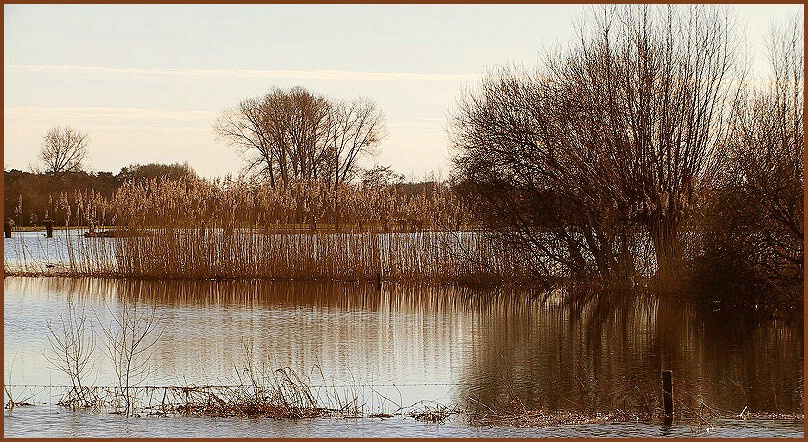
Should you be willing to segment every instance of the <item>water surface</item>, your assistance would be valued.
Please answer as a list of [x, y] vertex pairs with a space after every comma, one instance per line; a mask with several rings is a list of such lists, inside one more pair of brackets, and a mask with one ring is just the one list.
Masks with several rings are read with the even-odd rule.
[[5, 412], [5, 436], [189, 435], [356, 436], [580, 436], [803, 436], [803, 422], [714, 419], [709, 434], [683, 419], [666, 428], [653, 421], [528, 429], [506, 427], [478, 428], [457, 415], [444, 425], [427, 424], [404, 418], [347, 420], [327, 419], [281, 422], [269, 419], [127, 418], [101, 413], [72, 413], [54, 405], [67, 377], [49, 366], [45, 356], [49, 350], [47, 322], [64, 317], [69, 300], [83, 306], [97, 336], [90, 385], [114, 385], [114, 374], [103, 347], [101, 324], [108, 324], [125, 299], [134, 299], [142, 309], [155, 308], [163, 334], [151, 352], [150, 370], [140, 385], [228, 385], [236, 382], [245, 362], [244, 342], [251, 343], [254, 359], [271, 368], [290, 367], [324, 388], [346, 388], [363, 399], [368, 410], [392, 411], [425, 401], [474, 407], [500, 407], [516, 397], [529, 407], [589, 413], [619, 409], [656, 413], [661, 406], [660, 371], [673, 369], [677, 407], [699, 407], [702, 403], [716, 410], [736, 414], [746, 407], [753, 412], [801, 413], [803, 400], [803, 322], [800, 314], [776, 316], [705, 311], [683, 305], [667, 305], [655, 300], [628, 302], [604, 299], [582, 306], [569, 306], [528, 293], [383, 285], [380, 291], [373, 284], [297, 283], [274, 281], [216, 282], [123, 281], [86, 278], [4, 278], [4, 375], [17, 397], [31, 396], [35, 406]]

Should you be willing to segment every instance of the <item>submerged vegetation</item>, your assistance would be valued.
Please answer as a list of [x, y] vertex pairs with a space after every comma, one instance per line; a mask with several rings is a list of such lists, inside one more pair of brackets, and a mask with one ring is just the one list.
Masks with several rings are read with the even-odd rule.
[[[103, 327], [98, 336], [102, 349], [130, 348], [131, 343], [144, 343], [145, 352], [132, 351], [131, 370], [122, 375], [119, 352], [109, 352], [107, 361], [113, 365], [116, 379], [127, 378], [133, 381], [110, 386], [92, 386], [89, 381], [99, 377], [93, 371], [99, 367], [77, 371], [70, 365], [57, 365], [72, 381], [58, 398], [57, 405], [73, 410], [103, 411], [126, 415], [236, 417], [287, 419], [332, 418], [409, 418], [422, 422], [440, 424], [456, 418], [477, 426], [496, 426], [545, 427], [612, 422], [662, 422], [661, 390], [646, 379], [634, 379], [629, 390], [622, 384], [601, 389], [611, 375], [623, 378], [625, 374], [604, 374], [604, 380], [584, 375], [597, 367], [574, 367], [576, 384], [566, 384], [564, 374], [535, 372], [523, 373], [538, 377], [541, 388], [556, 389], [565, 383], [571, 391], [580, 390], [581, 395], [564, 396], [571, 404], [555, 401], [548, 397], [536, 397], [536, 385], [524, 385], [519, 378], [499, 378], [492, 392], [485, 384], [460, 387], [459, 402], [450, 404], [423, 400], [407, 406], [398, 397], [361, 382], [343, 383], [327, 379], [317, 365], [307, 373], [284, 366], [279, 367], [263, 356], [252, 339], [242, 338], [240, 349], [235, 349], [231, 376], [217, 384], [145, 385], [146, 378], [137, 375], [150, 365], [149, 344], [164, 339], [160, 333], [165, 317], [143, 308], [144, 303], [165, 302], [165, 296], [178, 296], [177, 290], [149, 282], [98, 280], [98, 285], [137, 286], [138, 297], [120, 296], [106, 310], [117, 333], [111, 333]], [[733, 394], [733, 404], [748, 404], [732, 411], [712, 404], [719, 397], [705, 392], [693, 392], [688, 382], [679, 382], [675, 391], [675, 422], [701, 429], [713, 427], [721, 419], [772, 419], [801, 421], [802, 385], [795, 380], [793, 395], [784, 395], [769, 413], [756, 410], [773, 399]], [[55, 360], [85, 361], [94, 348], [93, 321], [106, 322], [104, 318], [87, 316], [90, 310], [71, 303], [63, 330], [49, 327], [54, 336], [74, 336], [81, 346], [52, 345], [47, 354]], [[665, 320], [649, 321], [633, 308], [626, 312], [603, 303], [579, 314], [567, 313], [597, 328], [615, 329], [607, 323], [655, 323], [648, 334], [663, 338], [671, 335]], [[709, 377], [711, 371], [725, 371], [727, 366], [710, 368], [698, 355], [692, 359], [693, 367], [683, 361], [679, 374], [696, 373]], [[721, 331], [693, 332], [693, 326], [684, 326], [694, 334], [684, 341], [722, 341]], [[501, 315], [517, 306], [529, 306], [520, 295], [499, 306]], [[675, 347], [666, 346], [669, 352], [688, 351], [693, 342], [685, 342]], [[569, 335], [592, 342], [589, 332], [571, 331]], [[766, 334], [784, 325], [766, 324], [761, 331]], [[263, 287], [277, 290], [280, 297], [287, 291], [264, 282]], [[338, 289], [333, 292], [333, 302], [345, 302]], [[681, 316], [681, 311], [670, 310], [663, 317]], [[490, 357], [501, 359], [497, 348], [491, 347]], [[14, 406], [10, 385], [6, 390], [10, 406]], [[576, 398], [589, 398], [588, 403], [576, 403]], [[137, 332], [127, 324], [142, 324]], [[756, 379], [759, 374], [749, 374], [748, 382]], [[573, 309], [568, 306], [557, 306], [561, 311]], [[564, 354], [575, 353], [565, 347]], [[86, 284], [79, 279], [70, 283]]]

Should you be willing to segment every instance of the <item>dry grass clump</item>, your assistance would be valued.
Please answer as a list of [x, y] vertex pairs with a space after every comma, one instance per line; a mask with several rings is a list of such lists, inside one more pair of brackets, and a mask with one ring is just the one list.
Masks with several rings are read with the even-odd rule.
[[71, 387], [56, 403], [56, 405], [75, 411], [78, 410], [99, 410], [103, 408], [104, 404], [104, 398], [98, 394], [104, 389], [92, 387], [83, 386], [79, 388]]
[[[317, 395], [316, 389], [297, 377], [289, 368], [277, 370], [279, 383], [275, 384], [266, 384], [258, 388], [249, 383], [226, 386], [133, 386], [128, 388], [110, 387], [86, 387], [81, 396], [69, 388], [56, 404], [74, 411], [80, 409], [100, 411], [108, 408], [114, 414], [137, 416], [143, 414], [164, 416], [175, 415], [218, 417], [269, 417], [279, 419], [293, 419], [338, 416], [350, 417], [350, 406], [343, 410], [323, 405]], [[31, 404], [10, 401], [6, 403], [7, 408]], [[126, 396], [131, 403], [129, 411], [121, 406]], [[91, 396], [93, 401], [87, 402]]]
[[443, 404], [423, 401], [414, 405], [413, 405], [409, 411], [405, 413], [405, 416], [413, 418], [418, 421], [422, 422], [439, 423], [444, 423], [450, 416], [462, 413], [462, 409], [457, 405], [447, 406]]
[[3, 388], [5, 394], [4, 403], [4, 409], [13, 410], [15, 407], [28, 406], [32, 405], [31, 401], [36, 394], [31, 394], [22, 398], [21, 399], [19, 394], [15, 394], [12, 387], [12, 377], [14, 365], [16, 358], [16, 352], [7, 370], [6, 378], [4, 379]]
[[312, 387], [299, 380], [290, 369], [279, 369], [277, 372], [282, 379], [280, 383], [255, 390], [252, 385], [230, 386], [203, 386], [165, 387], [165, 396], [160, 405], [154, 405], [144, 408], [148, 413], [158, 415], [178, 414], [196, 416], [223, 417], [268, 417], [278, 419], [295, 419], [334, 416], [338, 414], [340, 410], [323, 406], [316, 398]]
[[16, 400], [13, 393], [11, 389], [8, 385], [4, 385], [4, 390], [6, 398], [5, 401], [4, 409], [12, 410], [16, 407], [30, 406], [33, 405], [30, 401], [33, 397], [33, 395], [28, 396], [22, 399]]
[[155, 414], [176, 414], [212, 416], [264, 417], [297, 419], [326, 416], [336, 411], [323, 405], [307, 377], [303, 377], [290, 368], [281, 368], [269, 371], [264, 364], [259, 365], [254, 357], [254, 348], [252, 340], [242, 340], [243, 358], [243, 367], [236, 370], [239, 383], [234, 386], [172, 387], [166, 388], [160, 406], [156, 409], [150, 403], [148, 407]]
[[321, 387], [315, 387], [309, 377], [300, 375], [294, 370], [288, 367], [269, 370], [265, 364], [258, 364], [253, 355], [253, 342], [245, 339], [242, 343], [243, 355], [243, 367], [236, 370], [238, 384], [230, 386], [199, 386], [165, 387], [159, 406], [151, 398], [144, 409], [154, 415], [177, 414], [198, 416], [233, 417], [269, 417], [279, 419], [295, 419], [334, 416], [349, 417], [363, 416], [363, 411], [355, 394], [340, 395], [338, 391], [322, 391]]
[[640, 419], [639, 415], [620, 409], [608, 413], [595, 411], [587, 412], [582, 412], [570, 410], [558, 410], [532, 409], [526, 406], [522, 400], [511, 392], [508, 403], [498, 407], [491, 408], [477, 401], [479, 407], [474, 411], [469, 413], [469, 420], [473, 425], [486, 426], [542, 427], [546, 427], [562, 425], [578, 425], [609, 422], [624, 422], [630, 420], [647, 420], [649, 416], [643, 416], [644, 419]]

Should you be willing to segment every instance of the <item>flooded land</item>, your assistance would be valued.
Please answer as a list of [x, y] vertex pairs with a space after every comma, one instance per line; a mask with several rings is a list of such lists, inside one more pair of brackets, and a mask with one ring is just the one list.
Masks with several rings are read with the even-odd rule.
[[804, 7], [792, 5], [611, 5], [86, 5], [6, 5], [5, 121], [4, 214], [4, 437], [804, 437]]
[[[698, 310], [682, 305], [669, 306], [653, 300], [622, 303], [604, 301], [574, 306], [516, 291], [466, 289], [353, 283], [258, 281], [183, 282], [110, 280], [94, 278], [6, 277], [4, 281], [5, 379], [16, 400], [33, 404], [5, 411], [6, 436], [145, 436], [178, 435], [439, 436], [646, 436], [650, 435], [803, 436], [803, 419], [783, 419], [782, 415], [803, 413], [803, 322], [801, 316], [741, 316]], [[145, 309], [155, 307], [161, 334], [151, 350], [148, 370], [138, 380], [139, 418], [110, 414], [110, 410], [72, 412], [56, 405], [71, 381], [45, 359], [50, 349], [48, 324], [67, 316], [68, 305], [82, 305], [97, 336], [86, 386], [101, 387], [116, 385], [115, 372], [103, 347], [101, 329], [121, 308], [125, 298]], [[346, 419], [343, 415], [309, 419], [246, 419], [234, 417], [150, 416], [145, 408], [165, 400], [158, 387], [222, 386], [238, 384], [247, 365], [244, 342], [250, 343], [250, 359], [271, 369], [288, 368], [299, 374], [326, 403], [330, 390], [359, 403], [363, 419]], [[597, 423], [523, 421], [521, 426], [492, 418], [497, 410], [511, 409], [516, 399], [527, 409], [589, 417], [610, 416]], [[671, 368], [677, 418], [668, 427], [659, 420], [662, 405], [660, 371]], [[412, 411], [441, 405], [461, 410], [440, 423], [416, 421]], [[390, 414], [387, 418], [367, 417], [374, 414]]]

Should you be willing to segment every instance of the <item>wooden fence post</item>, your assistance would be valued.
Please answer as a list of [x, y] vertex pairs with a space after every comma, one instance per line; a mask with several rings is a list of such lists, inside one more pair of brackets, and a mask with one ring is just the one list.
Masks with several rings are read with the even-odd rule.
[[45, 219], [43, 223], [45, 225], [46, 229], [46, 237], [48, 238], [52, 238], [53, 236], [53, 221], [49, 219]]
[[674, 412], [673, 405], [672, 382], [672, 370], [662, 370], [663, 395], [664, 415], [665, 424], [669, 426], [672, 421]]

